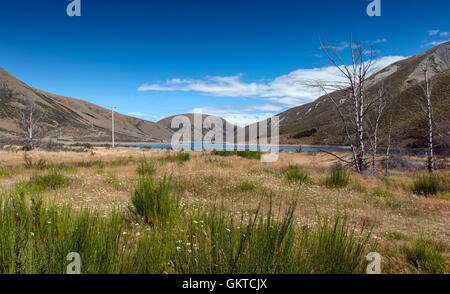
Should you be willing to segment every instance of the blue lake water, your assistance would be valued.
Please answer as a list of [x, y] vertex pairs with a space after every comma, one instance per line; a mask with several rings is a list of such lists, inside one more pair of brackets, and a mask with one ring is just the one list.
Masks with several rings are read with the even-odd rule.
[[[125, 147], [143, 148], [162, 149], [171, 149], [173, 148], [182, 149], [213, 150], [239, 150], [262, 151], [270, 151], [272, 148], [272, 146], [241, 145], [228, 145], [224, 144], [204, 143], [194, 143], [190, 144], [182, 144], [178, 145], [164, 144], [147, 144], [125, 145], [119, 144], [116, 146]], [[349, 152], [350, 150], [344, 147], [317, 146], [301, 146], [301, 151], [313, 151], [318, 152], [322, 151], [333, 152]], [[300, 148], [298, 146], [279, 145], [279, 151], [296, 151]]]

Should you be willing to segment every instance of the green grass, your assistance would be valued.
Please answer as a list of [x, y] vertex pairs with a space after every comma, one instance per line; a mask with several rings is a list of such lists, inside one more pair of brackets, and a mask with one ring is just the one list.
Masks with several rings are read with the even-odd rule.
[[430, 175], [426, 174], [428, 175], [423, 175], [414, 180], [413, 184], [411, 188], [414, 193], [419, 195], [428, 196], [436, 195], [438, 193], [439, 189], [439, 182], [438, 178], [434, 175]]
[[132, 194], [131, 201], [133, 206], [132, 211], [137, 215], [141, 217], [149, 224], [157, 224], [164, 225], [173, 217], [178, 214], [180, 207], [180, 199], [177, 197], [171, 194], [171, 179], [164, 177], [164, 179], [158, 181], [150, 177], [141, 177], [138, 181]]
[[366, 262], [364, 256], [368, 249], [370, 234], [367, 230], [354, 230], [339, 212], [335, 218], [318, 217], [318, 222], [309, 226], [298, 226], [294, 217], [297, 204], [293, 203], [284, 209], [273, 209], [271, 197], [270, 206], [264, 213], [261, 209], [249, 209], [238, 216], [222, 206], [197, 205], [193, 206], [182, 204], [181, 200], [172, 194], [170, 177], [158, 180], [143, 176], [138, 182], [132, 196], [132, 210], [138, 217], [131, 216], [125, 211], [114, 211], [106, 216], [95, 211], [87, 209], [75, 211], [68, 205], [56, 205], [50, 202], [44, 203], [40, 195], [25, 189], [0, 196], [0, 273], [18, 273], [61, 274], [66, 272], [68, 252], [78, 252], [81, 257], [81, 272], [85, 274], [95, 273], [184, 274], [217, 274], [221, 273], [234, 274], [327, 273], [363, 273]]
[[144, 157], [143, 159], [138, 162], [138, 165], [136, 171], [140, 176], [152, 176], [154, 173], [156, 169], [154, 163], [149, 161]]
[[117, 175], [116, 175], [112, 173], [108, 173], [108, 175], [106, 181], [109, 184], [113, 186], [115, 190], [120, 190], [122, 188], [122, 184], [120, 180], [118, 179]]
[[226, 157], [231, 156], [238, 156], [243, 158], [250, 159], [260, 160], [262, 156], [262, 152], [260, 151], [247, 151], [249, 150], [241, 151], [236, 150], [234, 151], [223, 151], [215, 150], [211, 152], [211, 155], [218, 156]]
[[174, 162], [181, 164], [190, 160], [191, 158], [189, 153], [180, 152], [173, 155], [169, 155], [160, 159], [160, 161], [161, 163]]
[[58, 207], [52, 204], [46, 204], [39, 198], [31, 198], [31, 203], [23, 194], [7, 198], [3, 196], [0, 200], [0, 274], [21, 274], [34, 273], [38, 274], [51, 273], [65, 273], [68, 263], [64, 262], [69, 252], [78, 252], [82, 258], [82, 273], [117, 273], [122, 271], [124, 255], [122, 248], [127, 242], [122, 234], [125, 230], [126, 224], [122, 217], [114, 212], [109, 218], [104, 218], [93, 212], [86, 210], [76, 213], [72, 210], [70, 206]]
[[275, 218], [271, 207], [264, 217], [259, 208], [245, 222], [243, 217], [239, 219], [230, 216], [223, 207], [219, 208], [215, 207], [210, 210], [202, 211], [192, 217], [190, 230], [187, 236], [180, 240], [177, 258], [174, 262], [176, 272], [196, 274], [206, 273], [217, 274], [269, 274], [292, 273], [296, 274], [315, 273], [355, 273], [362, 272], [364, 264], [363, 258], [371, 234], [363, 232], [359, 234], [349, 227], [346, 218], [336, 217], [335, 219], [321, 218], [318, 224], [310, 227], [299, 227], [294, 224], [294, 213], [296, 209], [296, 203], [292, 203], [281, 217]]
[[297, 166], [290, 166], [286, 173], [286, 177], [288, 181], [293, 181], [301, 183], [308, 183], [309, 179], [308, 173]]
[[402, 202], [397, 200], [392, 193], [381, 188], [377, 188], [373, 194], [373, 196], [378, 197], [383, 199], [385, 204], [389, 207], [393, 209], [398, 209], [402, 207]]
[[253, 192], [256, 188], [256, 184], [250, 181], [246, 180], [246, 181], [241, 182], [239, 186], [239, 190], [243, 192]]
[[325, 183], [326, 187], [331, 189], [334, 188], [346, 188], [349, 183], [350, 179], [346, 172], [345, 171], [340, 165], [335, 165], [330, 171], [326, 178]]
[[112, 161], [109, 163], [111, 167], [117, 167], [128, 166], [130, 162], [128, 159], [120, 159]]
[[406, 237], [403, 233], [399, 232], [385, 232], [384, 231], [383, 236], [390, 240], [397, 240], [397, 241], [406, 239]]
[[70, 180], [68, 177], [59, 172], [55, 170], [53, 170], [45, 174], [39, 175], [35, 175], [31, 177], [27, 184], [29, 188], [30, 187], [35, 188], [39, 190], [56, 189], [66, 186], [69, 184]]
[[446, 249], [445, 244], [433, 241], [433, 240], [423, 238], [419, 238], [412, 247], [404, 247], [403, 250], [406, 255], [409, 262], [416, 268], [419, 273], [438, 274], [442, 274], [446, 272], [446, 265], [445, 260], [442, 254]]
[[6, 168], [0, 168], [0, 177], [11, 177], [11, 172]]

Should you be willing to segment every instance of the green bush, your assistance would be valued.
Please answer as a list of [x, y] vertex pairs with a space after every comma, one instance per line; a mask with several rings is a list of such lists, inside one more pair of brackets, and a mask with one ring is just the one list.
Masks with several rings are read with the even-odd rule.
[[288, 181], [294, 181], [302, 183], [307, 183], [309, 178], [308, 173], [297, 166], [290, 166], [286, 173], [286, 177]]
[[240, 183], [239, 188], [242, 192], [251, 192], [255, 190], [256, 189], [256, 185], [252, 182], [247, 180]]
[[238, 151], [239, 150], [231, 151], [223, 151], [215, 150], [211, 152], [211, 155], [226, 157], [233, 156], [237, 156], [248, 159], [253, 159], [260, 160], [262, 156], [262, 152], [260, 151], [250, 151], [246, 150]]
[[349, 177], [341, 165], [335, 165], [330, 171], [329, 175], [327, 175], [325, 183], [327, 187], [331, 189], [334, 188], [342, 188], [346, 187], [349, 183]]
[[439, 189], [439, 181], [437, 177], [433, 175], [429, 174], [430, 175], [423, 175], [413, 181], [412, 190], [415, 194], [426, 196], [436, 195], [438, 193]]
[[132, 211], [136, 214], [144, 219], [147, 224], [154, 224], [158, 223], [164, 226], [172, 217], [176, 216], [180, 208], [180, 198], [171, 195], [171, 178], [165, 178], [157, 182], [151, 177], [141, 177], [138, 181], [132, 194], [131, 200], [133, 206]]
[[175, 162], [180, 164], [186, 162], [190, 160], [190, 155], [189, 153], [181, 152], [174, 155], [169, 155], [165, 157], [160, 159], [160, 160], [162, 163], [171, 162]]
[[127, 159], [120, 159], [110, 162], [110, 166], [112, 167], [116, 167], [127, 166], [129, 165], [129, 160]]
[[431, 240], [429, 240], [422, 238], [418, 238], [416, 242], [413, 247], [404, 247], [404, 251], [407, 257], [409, 262], [415, 266], [420, 273], [437, 274], [442, 274], [446, 272], [446, 266], [444, 257], [441, 253], [445, 249], [441, 245]]
[[154, 174], [155, 170], [155, 168], [154, 163], [153, 163], [149, 161], [144, 157], [144, 159], [140, 160], [138, 163], [137, 170], [136, 168], [137, 173], [141, 176], [151, 176]]
[[70, 179], [59, 172], [54, 170], [53, 170], [49, 172], [49, 173], [41, 175], [35, 175], [31, 177], [28, 183], [29, 188], [30, 187], [35, 187], [42, 190], [51, 189], [57, 189], [64, 186], [68, 185], [70, 181]]
[[9, 177], [11, 176], [11, 172], [6, 168], [0, 168], [0, 177]]

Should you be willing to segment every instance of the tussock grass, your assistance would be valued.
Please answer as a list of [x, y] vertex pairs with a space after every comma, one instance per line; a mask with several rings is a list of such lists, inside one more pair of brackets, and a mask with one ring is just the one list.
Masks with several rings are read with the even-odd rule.
[[65, 273], [67, 265], [66, 257], [69, 252], [78, 252], [82, 260], [81, 273], [162, 273], [213, 274], [218, 273], [239, 274], [322, 273], [361, 273], [365, 264], [364, 253], [369, 243], [370, 233], [365, 231], [357, 232], [349, 226], [345, 218], [338, 216], [334, 219], [319, 217], [318, 223], [310, 226], [300, 226], [293, 220], [297, 204], [292, 202], [285, 210], [278, 209], [279, 213], [277, 217], [271, 204], [265, 213], [260, 209], [244, 211], [238, 216], [222, 206], [197, 206], [195, 210], [181, 209], [182, 205], [180, 199], [172, 195], [170, 178], [155, 180], [149, 177], [141, 177], [132, 196], [133, 211], [151, 225], [144, 225], [135, 218], [130, 219], [126, 212], [115, 211], [105, 216], [87, 208], [77, 212], [67, 205], [61, 206], [43, 202], [39, 195], [26, 190], [8, 195], [2, 194], [0, 198], [0, 273]]
[[0, 177], [11, 177], [11, 172], [6, 168], [0, 168]]
[[426, 196], [436, 195], [438, 193], [439, 187], [438, 179], [433, 175], [423, 175], [415, 180], [414, 180], [411, 190], [416, 194]]
[[154, 163], [149, 161], [144, 157], [143, 159], [138, 162], [138, 165], [136, 171], [140, 176], [152, 176], [154, 173], [156, 169]]
[[39, 190], [56, 189], [66, 186], [69, 184], [70, 180], [69, 178], [58, 171], [54, 170], [52, 170], [46, 174], [40, 175], [36, 175], [32, 176], [28, 182], [28, 186], [31, 187], [39, 189]]
[[342, 188], [346, 187], [349, 183], [350, 179], [349, 177], [341, 165], [335, 165], [330, 171], [326, 178], [325, 183], [326, 187], [331, 189], [334, 188]]
[[363, 257], [370, 238], [370, 233], [363, 232], [359, 234], [350, 228], [345, 218], [338, 217], [333, 220], [326, 218], [321, 218], [319, 223], [310, 227], [300, 227], [295, 225], [293, 216], [296, 209], [296, 203], [292, 203], [281, 217], [274, 217], [272, 205], [264, 216], [259, 208], [250, 215], [247, 222], [243, 216], [239, 219], [229, 215], [223, 207], [200, 212], [192, 217], [190, 230], [187, 239], [179, 240], [177, 259], [174, 263], [176, 272], [196, 274], [202, 273], [221, 274], [269, 274], [292, 273], [298, 274], [305, 273], [353, 273], [362, 272], [363, 266]]
[[131, 201], [133, 206], [132, 211], [137, 215], [141, 217], [149, 224], [159, 224], [164, 225], [175, 216], [176, 216], [180, 209], [180, 200], [178, 197], [171, 195], [171, 178], [164, 177], [163, 179], [158, 181], [150, 177], [141, 177], [138, 181], [132, 194]]
[[241, 182], [239, 186], [240, 191], [245, 192], [253, 192], [256, 188], [256, 184], [248, 180]]
[[226, 157], [231, 156], [236, 156], [248, 159], [251, 159], [260, 160], [262, 156], [262, 152], [260, 151], [250, 151], [246, 150], [238, 151], [240, 150], [230, 151], [223, 151], [215, 150], [211, 152], [211, 155], [218, 156]]
[[430, 174], [425, 174], [415, 179], [411, 187], [411, 189], [415, 194], [422, 195], [427, 197], [436, 195], [440, 192], [446, 193], [450, 191], [450, 182], [449, 177]]
[[444, 257], [442, 254], [446, 249], [446, 245], [442, 243], [431, 240], [432, 239], [419, 238], [412, 247], [404, 247], [403, 250], [406, 255], [409, 262], [414, 265], [419, 273], [438, 274], [442, 274], [446, 272], [446, 265]]
[[160, 159], [160, 161], [161, 163], [174, 162], [181, 164], [190, 160], [191, 158], [189, 153], [180, 152], [173, 155], [169, 155]]
[[22, 194], [11, 197], [0, 197], [0, 274], [59, 273], [66, 273], [66, 256], [71, 252], [78, 252], [82, 257], [82, 273], [117, 273], [122, 271], [124, 255], [121, 247], [126, 244], [122, 234], [126, 224], [123, 218], [114, 212], [107, 218], [101, 217], [96, 213], [86, 210], [76, 213], [72, 210], [70, 206], [58, 207], [52, 204], [44, 204], [40, 198], [36, 197], [28, 199]]
[[286, 173], [286, 177], [288, 181], [293, 181], [301, 183], [308, 183], [309, 181], [309, 176], [307, 172], [297, 166], [290, 166], [287, 171]]
[[119, 159], [112, 161], [108, 164], [112, 167], [117, 167], [128, 166], [130, 162], [128, 159]]

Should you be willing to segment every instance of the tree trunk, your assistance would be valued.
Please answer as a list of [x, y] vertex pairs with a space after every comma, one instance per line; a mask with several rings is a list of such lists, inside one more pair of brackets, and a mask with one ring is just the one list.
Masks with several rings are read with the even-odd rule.
[[429, 76], [428, 67], [425, 71], [426, 93], [427, 112], [428, 142], [428, 147], [427, 156], [428, 154], [427, 166], [429, 173], [433, 173], [434, 171], [434, 156], [433, 147], [434, 149], [433, 142], [433, 117], [432, 112], [431, 97], [429, 80]]

